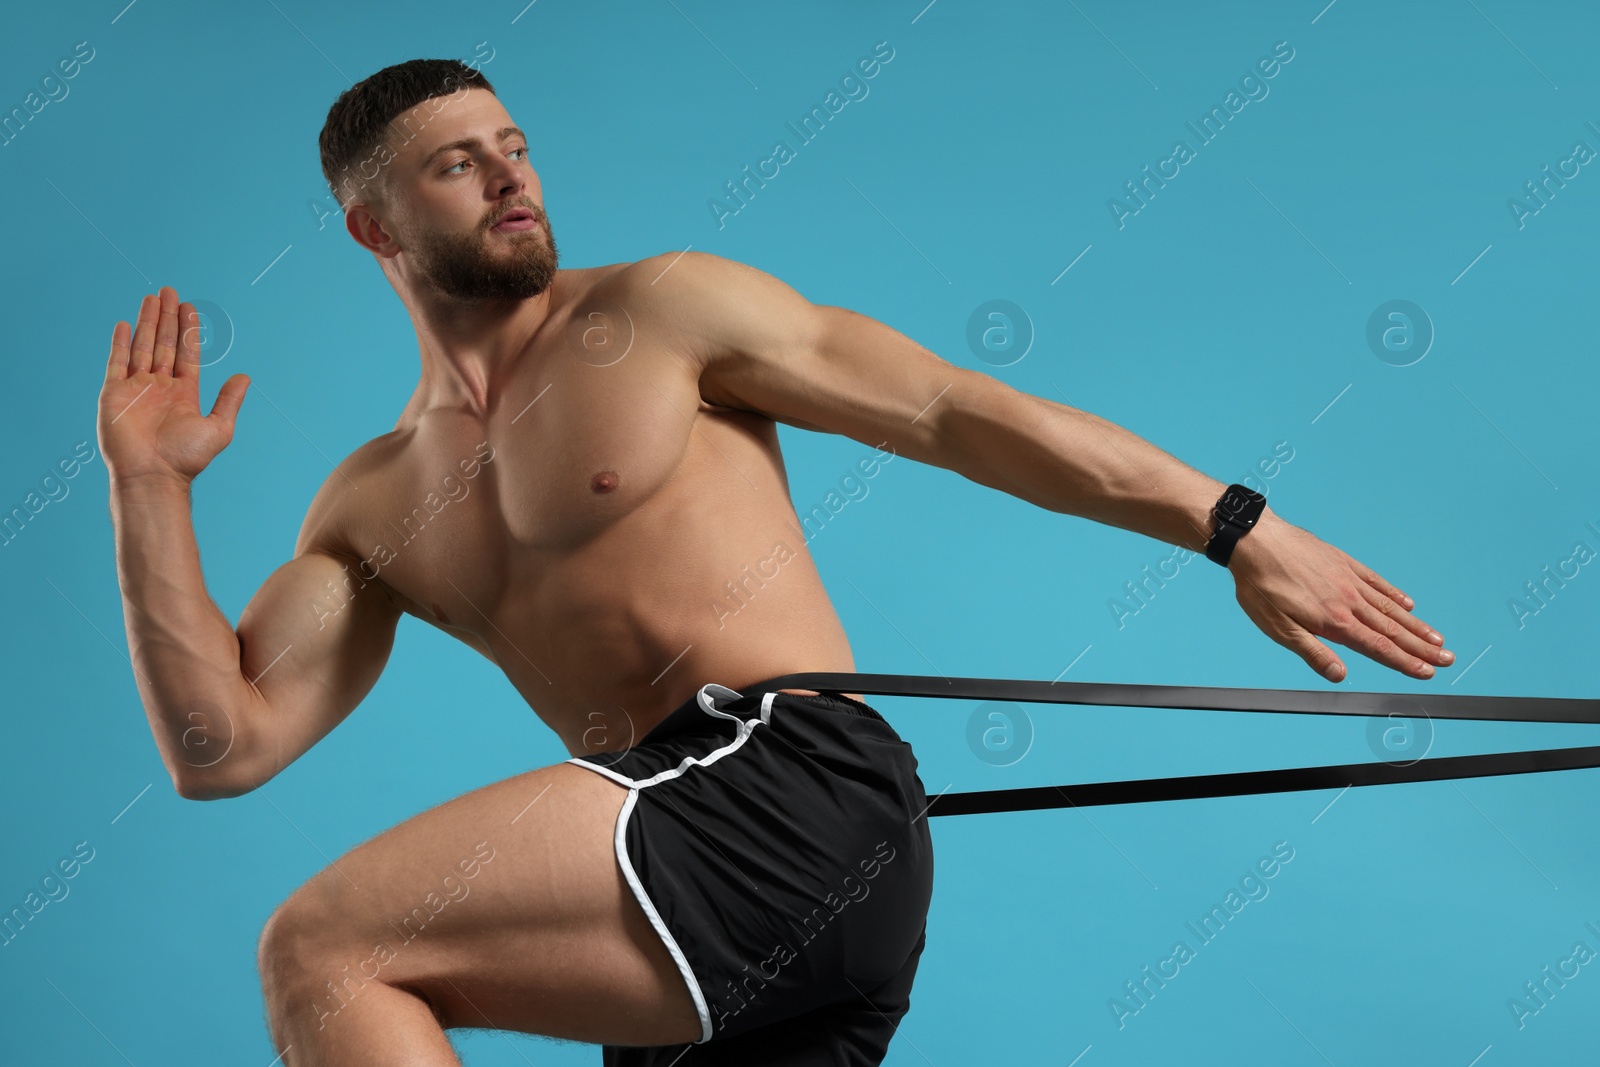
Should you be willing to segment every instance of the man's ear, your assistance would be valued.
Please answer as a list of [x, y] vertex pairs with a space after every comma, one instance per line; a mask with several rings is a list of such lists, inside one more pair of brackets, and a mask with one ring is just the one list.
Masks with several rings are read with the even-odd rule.
[[401, 247], [372, 210], [373, 205], [358, 201], [351, 204], [345, 213], [346, 230], [358, 244], [382, 258], [390, 258], [401, 252]]

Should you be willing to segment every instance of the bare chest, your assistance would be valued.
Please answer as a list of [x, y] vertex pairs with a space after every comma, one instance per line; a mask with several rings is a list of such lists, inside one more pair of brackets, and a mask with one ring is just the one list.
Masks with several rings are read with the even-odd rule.
[[497, 660], [495, 638], [539, 640], [537, 620], [563, 621], [571, 603], [617, 604], [640, 592], [629, 588], [635, 568], [671, 566], [698, 502], [723, 492], [727, 481], [748, 487], [752, 473], [770, 490], [771, 501], [786, 500], [774, 426], [760, 416], [703, 402], [690, 367], [671, 353], [636, 344], [623, 360], [604, 364], [577, 359], [528, 360], [526, 372], [513, 377], [482, 419], [461, 415], [425, 416], [358, 488], [363, 501], [345, 531], [345, 541], [361, 558], [364, 578], [380, 578], [406, 610], [448, 631]]

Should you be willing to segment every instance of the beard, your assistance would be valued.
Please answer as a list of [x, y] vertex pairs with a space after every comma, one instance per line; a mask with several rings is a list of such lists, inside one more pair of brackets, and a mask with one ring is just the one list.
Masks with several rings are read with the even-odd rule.
[[559, 255], [546, 213], [534, 204], [521, 204], [542, 224], [534, 229], [502, 234], [494, 233], [488, 225], [481, 225], [470, 234], [419, 231], [409, 236], [408, 249], [414, 257], [420, 275], [440, 291], [462, 300], [524, 300], [548, 290], [557, 272]]

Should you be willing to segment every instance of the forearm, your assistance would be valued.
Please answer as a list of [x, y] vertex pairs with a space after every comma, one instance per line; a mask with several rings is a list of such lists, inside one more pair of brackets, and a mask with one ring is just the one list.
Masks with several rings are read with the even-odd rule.
[[[954, 469], [968, 477], [1055, 512], [1075, 515], [1135, 532], [1197, 552], [1203, 552], [1214, 524], [1210, 511], [1226, 487], [1131, 432], [1099, 416], [997, 384], [968, 390], [965, 402], [951, 406], [943, 424], [957, 460]], [[1261, 524], [1276, 522], [1276, 516], [1264, 512]]]
[[[1226, 486], [1180, 462], [1152, 444], [1098, 416], [1014, 390], [977, 372], [952, 384], [952, 401], [940, 413], [935, 435], [944, 466], [1041, 507], [1092, 519], [1202, 552], [1215, 522], [1209, 512]], [[1335, 683], [1346, 678], [1346, 667], [1319, 638], [1338, 641], [1390, 667], [1421, 679], [1455, 660], [1439, 633], [1410, 614], [1416, 602], [1372, 569], [1266, 509], [1254, 530], [1236, 544], [1228, 563], [1240, 607], [1265, 634], [1296, 653], [1320, 675]]]
[[233, 627], [206, 592], [192, 522], [188, 485], [164, 478], [121, 483], [113, 478], [111, 496], [117, 563], [129, 649], [137, 686], [162, 759], [179, 790], [238, 742], [234, 734], [244, 720], [241, 710], [254, 692], [240, 672], [240, 645]]

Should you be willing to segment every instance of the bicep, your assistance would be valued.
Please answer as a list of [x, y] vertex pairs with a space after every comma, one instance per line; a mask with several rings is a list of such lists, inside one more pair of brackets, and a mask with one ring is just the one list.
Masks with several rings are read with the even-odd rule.
[[359, 568], [322, 551], [309, 549], [278, 568], [266, 580], [242, 612], [236, 630], [240, 647], [240, 669], [254, 696], [241, 715], [247, 767], [235, 770], [250, 788], [268, 780], [327, 734], [359, 704], [376, 682], [390, 655], [400, 613], [379, 581], [362, 578]]
[[947, 466], [942, 428], [953, 403], [980, 386], [980, 375], [950, 363], [897, 330], [873, 318], [844, 307], [813, 306], [809, 345], [789, 351], [782, 360], [763, 360], [769, 402], [795, 411], [833, 431], [876, 446], [886, 440], [898, 453], [923, 462]]

